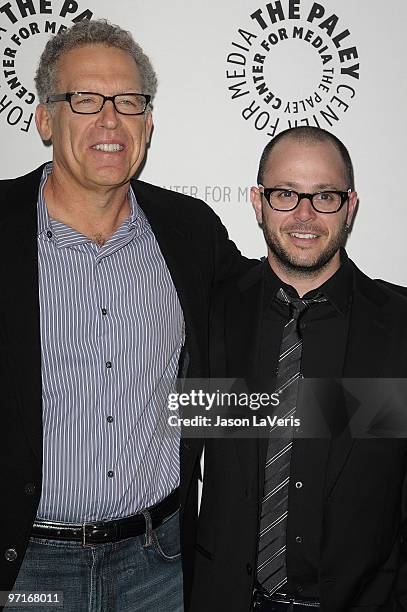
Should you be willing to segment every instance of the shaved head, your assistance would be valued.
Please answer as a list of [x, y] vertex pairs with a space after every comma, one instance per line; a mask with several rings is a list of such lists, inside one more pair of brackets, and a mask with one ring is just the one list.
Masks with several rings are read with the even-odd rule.
[[344, 172], [347, 183], [347, 187], [353, 191], [355, 187], [354, 182], [354, 176], [353, 165], [348, 151], [344, 144], [333, 134], [320, 128], [311, 126], [303, 126], [288, 129], [280, 133], [265, 146], [260, 160], [257, 181], [258, 184], [263, 184], [265, 167], [272, 151], [277, 144], [286, 139], [292, 139], [298, 142], [308, 144], [317, 144], [325, 142], [329, 142], [335, 146], [339, 153], [342, 159], [344, 167]]

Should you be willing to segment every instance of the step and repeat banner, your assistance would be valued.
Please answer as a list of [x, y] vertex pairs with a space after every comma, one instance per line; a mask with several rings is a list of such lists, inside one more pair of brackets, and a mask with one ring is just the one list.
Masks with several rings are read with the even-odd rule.
[[[20, 176], [52, 157], [52, 151], [42, 143], [35, 129], [34, 112], [37, 101], [33, 80], [38, 59], [48, 37], [82, 19], [103, 17], [131, 31], [153, 62], [158, 75], [159, 87], [153, 110], [155, 128], [141, 179], [203, 199], [219, 214], [242, 253], [256, 257], [266, 254], [262, 234], [256, 224], [249, 198], [250, 185], [255, 184], [260, 153], [272, 136], [293, 125], [315, 125], [332, 131], [348, 145], [354, 164], [360, 204], [347, 250], [364, 272], [407, 286], [407, 242], [405, 237], [407, 221], [406, 172], [406, 49], [407, 3], [403, 0], [347, 0], [278, 0], [271, 2], [256, 0], [224, 0], [218, 2], [191, 0], [159, 1], [115, 0], [0, 0], [0, 90], [1, 178]], [[3, 206], [18, 206], [18, 202], [2, 202]]]

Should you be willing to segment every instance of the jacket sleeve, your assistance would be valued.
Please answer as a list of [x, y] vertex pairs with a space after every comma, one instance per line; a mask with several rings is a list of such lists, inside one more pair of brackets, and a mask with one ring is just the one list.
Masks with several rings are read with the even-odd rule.
[[213, 284], [218, 284], [230, 278], [241, 274], [255, 265], [260, 261], [253, 259], [249, 259], [243, 256], [238, 249], [233, 241], [229, 239], [227, 231], [217, 215], [212, 212], [212, 232], [214, 243], [213, 254], [214, 252]]

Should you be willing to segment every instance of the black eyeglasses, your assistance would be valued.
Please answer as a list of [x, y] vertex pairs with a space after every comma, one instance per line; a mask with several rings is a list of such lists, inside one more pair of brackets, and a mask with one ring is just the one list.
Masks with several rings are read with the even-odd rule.
[[151, 99], [150, 95], [135, 93], [124, 93], [111, 96], [105, 96], [99, 93], [87, 92], [68, 92], [66, 93], [56, 94], [52, 95], [47, 98], [47, 103], [64, 101], [68, 101], [73, 112], [79, 114], [96, 114], [101, 111], [106, 101], [111, 100], [116, 111], [121, 114], [128, 115], [139, 115], [144, 114]]
[[302, 199], [309, 199], [314, 210], [321, 213], [330, 214], [338, 212], [349, 198], [350, 194], [353, 190], [343, 191], [323, 191], [312, 194], [308, 193], [299, 193], [291, 189], [273, 188], [265, 188], [260, 184], [263, 189], [262, 193], [269, 204], [274, 210], [285, 212], [294, 210], [299, 204]]

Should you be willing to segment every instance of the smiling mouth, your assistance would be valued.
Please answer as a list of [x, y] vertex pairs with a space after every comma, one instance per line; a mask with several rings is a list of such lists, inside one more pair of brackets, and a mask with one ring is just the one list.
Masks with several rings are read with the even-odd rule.
[[304, 239], [315, 239], [321, 237], [317, 234], [309, 233], [289, 232], [289, 235], [295, 238]]
[[91, 148], [95, 150], [110, 153], [118, 152], [123, 150], [124, 146], [120, 144], [116, 143], [100, 143], [93, 145]]

